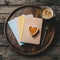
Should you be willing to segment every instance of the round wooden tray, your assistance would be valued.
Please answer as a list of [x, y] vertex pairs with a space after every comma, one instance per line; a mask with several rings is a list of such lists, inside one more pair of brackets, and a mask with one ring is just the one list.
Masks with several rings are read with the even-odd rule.
[[42, 33], [41, 42], [43, 37], [43, 36], [45, 32], [45, 29], [44, 28], [46, 24], [47, 24], [49, 28], [47, 33], [46, 36], [45, 40], [43, 41], [45, 41], [43, 46], [40, 45], [42, 44], [38, 45], [28, 44], [24, 44], [23, 46], [19, 46], [10, 28], [11, 27], [9, 27], [7, 22], [10, 20], [23, 14], [27, 15], [28, 14], [33, 14], [35, 18], [36, 17], [40, 17], [38, 18], [42, 17], [40, 15], [41, 8], [34, 5], [24, 5], [26, 6], [22, 6], [13, 11], [8, 18], [5, 24], [5, 35], [7, 39], [7, 41], [8, 41], [11, 48], [15, 51], [20, 54], [29, 55], [33, 55], [39, 53], [40, 53], [46, 49], [48, 46], [49, 48], [49, 46], [51, 43], [53, 39], [55, 31], [52, 21], [50, 21], [44, 20], [43, 23]]

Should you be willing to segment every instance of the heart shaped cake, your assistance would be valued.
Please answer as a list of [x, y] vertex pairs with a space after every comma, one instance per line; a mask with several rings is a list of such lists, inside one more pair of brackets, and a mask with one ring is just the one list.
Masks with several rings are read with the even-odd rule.
[[29, 31], [32, 36], [36, 35], [39, 29], [36, 27], [34, 27], [30, 26], [29, 29]]

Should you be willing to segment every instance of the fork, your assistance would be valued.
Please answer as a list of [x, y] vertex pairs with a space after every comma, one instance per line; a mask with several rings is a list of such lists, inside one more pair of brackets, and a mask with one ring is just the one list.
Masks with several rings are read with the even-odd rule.
[[44, 27], [45, 30], [42, 41], [41, 42], [41, 46], [45, 45], [44, 44], [45, 39], [48, 29], [49, 29], [47, 25]]

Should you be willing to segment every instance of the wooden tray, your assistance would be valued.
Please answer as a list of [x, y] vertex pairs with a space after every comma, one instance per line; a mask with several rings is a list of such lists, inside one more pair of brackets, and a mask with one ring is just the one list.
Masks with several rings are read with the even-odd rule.
[[55, 25], [51, 22], [54, 20], [49, 20], [51, 21], [47, 20], [49, 21], [45, 20], [43, 22], [42, 34], [41, 41], [42, 41], [43, 36], [45, 32], [45, 29], [44, 28], [46, 24], [48, 25], [49, 29], [46, 35], [45, 41], [43, 46], [39, 45], [26, 44], [22, 46], [19, 46], [12, 32], [7, 23], [7, 22], [15, 17], [17, 17], [23, 14], [27, 15], [28, 14], [33, 14], [35, 18], [36, 17], [40, 17], [38, 18], [42, 17], [40, 15], [41, 7], [38, 7], [34, 5], [26, 5], [22, 6], [13, 11], [8, 18], [5, 24], [5, 35], [7, 39], [7, 41], [8, 41], [11, 48], [15, 51], [20, 54], [29, 55], [33, 55], [39, 53], [40, 53], [46, 49], [48, 46], [49, 48], [49, 46], [51, 43], [53, 39], [55, 31], [54, 26]]

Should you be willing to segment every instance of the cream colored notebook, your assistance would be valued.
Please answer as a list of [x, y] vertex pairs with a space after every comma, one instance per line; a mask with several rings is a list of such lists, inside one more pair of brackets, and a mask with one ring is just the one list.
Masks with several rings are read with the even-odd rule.
[[25, 15], [22, 15], [18, 17], [18, 26], [19, 38], [21, 40], [23, 29], [24, 23], [25, 19], [24, 21], [25, 17]]
[[[43, 20], [40, 18], [33, 18], [29, 16], [26, 16], [25, 19], [23, 31], [21, 42], [24, 42], [34, 44], [38, 44], [36, 45], [40, 44], [41, 34], [42, 28], [42, 24]], [[29, 29], [30, 26], [34, 27], [32, 28], [36, 27], [40, 30], [39, 31], [37, 35], [33, 37], [31, 35]]]
[[34, 15], [30, 14], [28, 15], [23, 15], [19, 16], [17, 21], [18, 23], [17, 22], [18, 26], [19, 38], [21, 41], [23, 30], [25, 19], [26, 16], [34, 17], [32, 16]]

